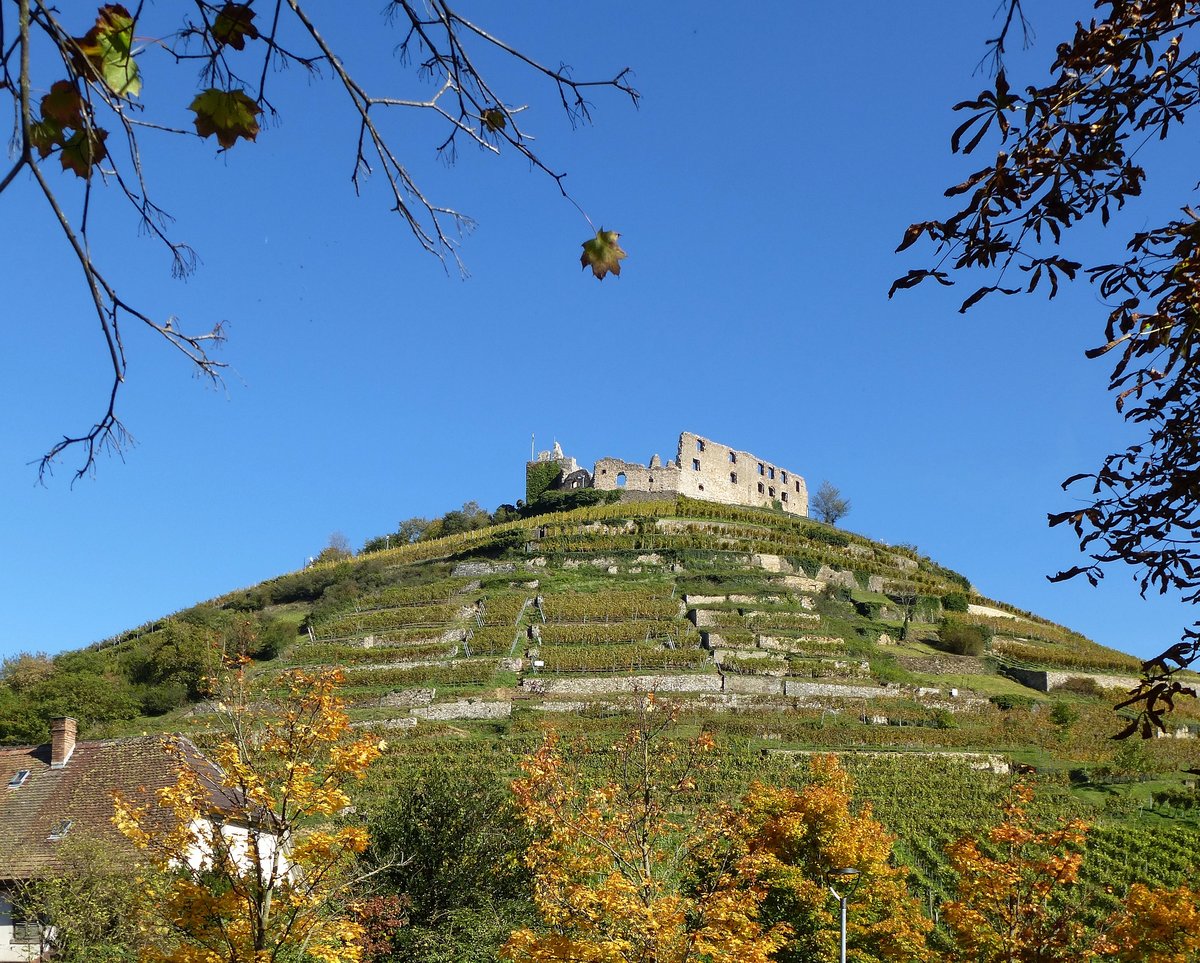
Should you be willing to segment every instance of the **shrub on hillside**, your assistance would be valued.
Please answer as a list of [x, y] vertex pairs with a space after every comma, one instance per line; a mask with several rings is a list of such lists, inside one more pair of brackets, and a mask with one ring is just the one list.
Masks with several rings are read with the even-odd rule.
[[990, 630], [984, 626], [956, 619], [943, 619], [939, 628], [940, 647], [946, 651], [957, 655], [978, 656], [982, 655], [991, 636]]
[[1095, 679], [1085, 676], [1070, 676], [1063, 682], [1053, 687], [1055, 692], [1069, 693], [1089, 697], [1104, 697], [1104, 689]]
[[942, 606], [945, 611], [949, 612], [966, 613], [968, 610], [968, 595], [964, 592], [952, 592], [942, 597]]
[[1029, 709], [1034, 705], [1035, 701], [1032, 697], [1016, 694], [1004, 693], [990, 697], [988, 701], [993, 705], [1004, 711], [1011, 711], [1017, 709]]
[[591, 488], [546, 491], [535, 500], [521, 509], [521, 514], [526, 517], [542, 514], [568, 511], [589, 506], [614, 503], [620, 500], [621, 492], [616, 490], [608, 491]]
[[1066, 702], [1056, 702], [1051, 709], [1050, 715], [1051, 721], [1060, 726], [1069, 726], [1075, 723], [1080, 717], [1079, 709], [1075, 706]]

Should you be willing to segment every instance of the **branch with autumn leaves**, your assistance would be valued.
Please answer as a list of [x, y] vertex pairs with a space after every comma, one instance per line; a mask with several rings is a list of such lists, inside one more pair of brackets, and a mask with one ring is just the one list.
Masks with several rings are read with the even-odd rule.
[[[264, 17], [251, 1], [179, 0], [178, 20], [163, 35], [144, 37], [139, 33], [145, 6], [101, 5], [91, 24], [66, 23], [59, 9], [41, 0], [0, 0], [0, 89], [10, 94], [17, 148], [13, 165], [0, 175], [0, 195], [24, 184], [20, 176], [28, 173], [77, 262], [106, 346], [112, 384], [101, 414], [85, 432], [64, 435], [37, 461], [40, 480], [69, 449], [83, 450], [75, 478], [93, 471], [100, 452], [123, 450], [132, 440], [117, 413], [118, 391], [129, 373], [124, 324], [135, 320], [183, 354], [195, 372], [218, 384], [227, 365], [210, 353], [225, 340], [223, 322], [193, 334], [175, 317], [139, 307], [116, 289], [92, 244], [93, 193], [113, 189], [135, 210], [141, 228], [167, 248], [175, 277], [193, 274], [199, 262], [193, 249], [168, 234], [170, 217], [152, 196], [140, 142], [150, 134], [215, 140], [220, 152], [259, 139], [261, 118], [278, 113], [267, 93], [276, 71], [292, 65], [308, 75], [328, 74], [343, 90], [360, 129], [351, 153], [350, 178], [356, 194], [372, 172], [383, 175], [392, 208], [423, 249], [462, 268], [457, 247], [471, 218], [425, 195], [384, 124], [388, 114], [400, 110], [431, 112], [447, 124], [447, 135], [433, 149], [452, 163], [461, 139], [493, 155], [512, 150], [549, 178], [596, 232], [583, 246], [582, 264], [599, 279], [619, 272], [624, 255], [615, 232], [598, 229], [564, 186], [564, 173], [551, 167], [536, 151], [520, 119], [525, 107], [504, 95], [476, 64], [483, 53], [499, 52], [551, 85], [571, 125], [591, 121], [590, 93], [607, 88], [639, 103], [628, 67], [605, 79], [576, 79], [567, 67], [550, 68], [441, 1], [391, 0], [385, 18], [406, 28], [397, 49], [402, 63], [415, 63], [418, 74], [431, 81], [432, 95], [419, 99], [366, 90], [300, 0], [263, 0]], [[183, 105], [157, 104], [152, 117], [140, 62], [154, 53], [179, 67], [199, 66], [200, 88], [186, 107], [192, 114], [190, 129], [175, 117]], [[55, 183], [52, 160], [79, 185]], [[71, 217], [63, 197], [70, 194], [79, 211]]]

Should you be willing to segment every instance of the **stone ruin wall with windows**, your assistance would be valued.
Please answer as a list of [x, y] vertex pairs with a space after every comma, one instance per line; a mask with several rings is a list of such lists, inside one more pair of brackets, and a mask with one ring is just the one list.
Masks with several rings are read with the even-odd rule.
[[601, 490], [624, 490], [630, 493], [676, 493], [699, 499], [729, 504], [780, 508], [788, 513], [808, 516], [808, 496], [806, 482], [801, 475], [746, 451], [742, 451], [689, 432], [680, 435], [676, 460], [663, 463], [656, 454], [646, 466], [613, 458], [603, 458], [596, 461], [591, 484]]

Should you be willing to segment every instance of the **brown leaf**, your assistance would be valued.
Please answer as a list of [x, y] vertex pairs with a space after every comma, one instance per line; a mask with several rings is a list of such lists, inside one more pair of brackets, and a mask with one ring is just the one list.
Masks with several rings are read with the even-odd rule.
[[484, 110], [481, 115], [481, 119], [485, 127], [492, 132], [497, 132], [505, 129], [507, 122], [504, 111], [498, 107], [493, 107]]
[[244, 50], [246, 39], [256, 39], [261, 35], [253, 23], [256, 14], [248, 5], [239, 3], [226, 3], [217, 15], [211, 30], [211, 35], [218, 45], [227, 45], [239, 50]]
[[51, 120], [61, 127], [79, 128], [83, 126], [83, 101], [77, 88], [69, 81], [61, 80], [54, 83], [49, 92], [41, 100], [41, 110], [43, 118]]
[[72, 170], [79, 178], [90, 179], [93, 167], [107, 156], [105, 141], [107, 137], [107, 131], [101, 128], [94, 128], [79, 130], [63, 142], [60, 154], [60, 161], [64, 170]]

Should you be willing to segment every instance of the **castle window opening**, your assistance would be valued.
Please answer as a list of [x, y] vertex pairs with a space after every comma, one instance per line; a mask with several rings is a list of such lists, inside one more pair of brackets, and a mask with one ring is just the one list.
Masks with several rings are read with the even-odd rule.
[[616, 482], [617, 486], [622, 487], [626, 486], [627, 479], [626, 475], [623, 471], [616, 476]]
[[698, 488], [700, 491], [704, 491], [704, 486], [703, 484], [699, 484]]
[[731, 451], [729, 454], [729, 461], [732, 465], [737, 463], [737, 457], [735, 452]]
[[784, 490], [781, 494], [781, 499], [784, 503], [788, 501], [788, 492]]
[[774, 487], [770, 487], [768, 491], [769, 491], [769, 497], [774, 498], [775, 496], [775, 489]]
[[736, 485], [737, 481], [737, 476], [736, 472], [730, 472], [730, 482]]
[[763, 463], [758, 463], [758, 475], [764, 475], [765, 471]]
[[647, 479], [649, 484], [653, 484], [654, 480], [653, 476], [651, 476]]
[[768, 467], [768, 477], [774, 480], [775, 476], [775, 471], [774, 467]]
[[781, 471], [781, 481], [786, 485], [788, 481], [787, 472], [782, 470]]
[[759, 494], [764, 494], [764, 485], [760, 482], [757, 486], [757, 490]]
[[697, 439], [696, 444], [696, 448], [697, 452], [703, 452], [705, 449], [705, 444], [703, 440]]
[[795, 482], [795, 487], [797, 492], [800, 492], [801, 488], [799, 480]]
[[700, 459], [692, 459], [692, 466], [695, 471], [700, 471]]

